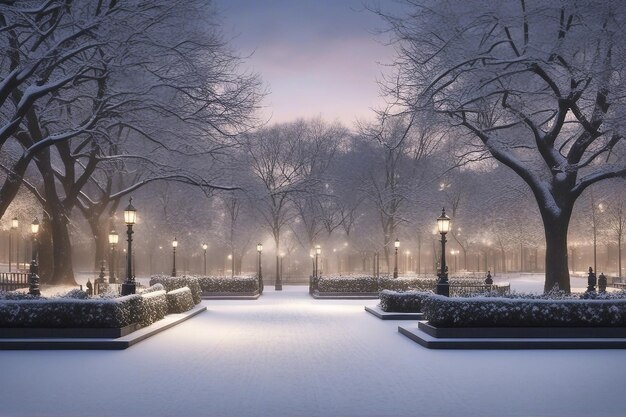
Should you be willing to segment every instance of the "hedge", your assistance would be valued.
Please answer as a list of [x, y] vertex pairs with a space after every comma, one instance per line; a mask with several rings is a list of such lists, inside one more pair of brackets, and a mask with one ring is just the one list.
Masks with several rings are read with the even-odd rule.
[[202, 291], [199, 278], [194, 276], [188, 276], [174, 277], [162, 275], [156, 275], [151, 277], [150, 281], [150, 285], [161, 284], [167, 292], [170, 292], [177, 289], [186, 287], [190, 289], [194, 304], [199, 304], [201, 301]]
[[254, 293], [259, 291], [259, 284], [257, 276], [237, 276], [233, 277], [211, 276], [199, 276], [198, 278], [202, 292], [206, 294], [211, 293]]
[[[383, 290], [402, 291], [431, 291], [435, 289], [437, 281], [437, 277], [415, 276], [392, 278], [389, 276], [376, 277], [372, 276], [349, 275], [345, 276], [334, 276], [310, 277], [310, 291], [342, 293], [376, 293]], [[449, 281], [452, 286], [463, 286], [467, 285], [470, 291], [472, 290], [471, 286], [481, 286], [485, 284], [482, 280], [471, 277], [459, 277], [457, 278], [450, 278]]]
[[425, 299], [422, 303], [422, 310], [431, 324], [442, 327], [611, 327], [626, 326], [626, 299], [569, 299], [539, 299], [482, 297], [464, 298], [446, 297], [434, 295]]
[[426, 292], [417, 292], [413, 291], [409, 292], [400, 292], [388, 290], [384, 290], [379, 293], [380, 300], [379, 304], [382, 310], [388, 312], [403, 312], [416, 313], [422, 311], [422, 304], [425, 299], [434, 294], [430, 291]]
[[175, 314], [182, 313], [189, 310], [193, 308], [195, 304], [193, 298], [191, 290], [187, 287], [183, 287], [169, 292], [166, 295], [168, 314]]
[[0, 302], [0, 327], [75, 328], [108, 328], [123, 327], [136, 323], [146, 326], [165, 317], [167, 313], [167, 302], [165, 292], [161, 290], [144, 294], [136, 294], [115, 298], [96, 298], [86, 299], [64, 298], [49, 298], [39, 297], [35, 299], [5, 299]]

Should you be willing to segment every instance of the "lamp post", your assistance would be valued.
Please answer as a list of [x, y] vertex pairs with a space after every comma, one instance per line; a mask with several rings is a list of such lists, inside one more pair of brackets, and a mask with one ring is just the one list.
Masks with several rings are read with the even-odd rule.
[[36, 296], [40, 295], [38, 271], [38, 254], [37, 239], [37, 235], [39, 231], [39, 223], [36, 217], [31, 225], [32, 239], [32, 253], [30, 265], [29, 276], [29, 294]]
[[261, 295], [263, 292], [264, 287], [262, 273], [262, 253], [263, 245], [260, 243], [257, 244], [258, 260], [258, 273], [259, 291]]
[[315, 248], [315, 276], [318, 277], [319, 275], [319, 269], [318, 267], [319, 257], [321, 254], [321, 247], [320, 245], [316, 245]]
[[132, 199], [130, 197], [129, 204], [124, 211], [124, 219], [127, 226], [127, 240], [128, 244], [127, 253], [127, 260], [126, 279], [122, 286], [122, 296], [134, 294], [136, 290], [135, 278], [133, 274], [132, 255], [132, 236], [133, 232], [132, 228], [136, 221], [136, 210], [132, 204]]
[[312, 262], [312, 277], [314, 277], [316, 276], [315, 265], [315, 250], [313, 249], [311, 249], [309, 254]]
[[440, 272], [438, 276], [439, 278], [437, 284], [436, 291], [438, 295], [449, 296], [449, 287], [448, 276], [445, 257], [445, 247], [446, 239], [445, 235], [448, 233], [450, 225], [450, 219], [445, 213], [445, 208], [443, 208], [441, 216], [437, 218], [437, 222], [438, 230], [441, 235], [441, 242], [442, 246], [441, 251], [441, 268]]
[[204, 269], [203, 268], [204, 274], [205, 277], [207, 274], [207, 252], [208, 246], [206, 243], [202, 243], [201, 248], [202, 246], [203, 251]]
[[394, 243], [395, 251], [394, 261], [394, 265], [393, 278], [397, 278], [398, 276], [398, 250], [400, 246], [400, 242], [399, 239], [396, 239]]
[[114, 229], [109, 233], [108, 238], [110, 246], [110, 253], [109, 276], [109, 283], [116, 283], [115, 270], [115, 250], [119, 240], [119, 235]]
[[176, 249], [178, 245], [177, 239], [175, 237], [173, 241], [172, 240], [173, 256], [173, 266], [171, 275], [172, 277], [176, 277], [177, 276], [176, 265]]
[[[12, 252], [12, 232], [18, 228], [19, 224], [17, 217], [14, 217], [11, 221], [11, 226], [9, 230], [9, 272], [11, 272], [11, 268], [12, 258], [11, 260]], [[16, 261], [16, 265], [18, 262], [20, 261]], [[19, 270], [19, 267], [15, 268]]]

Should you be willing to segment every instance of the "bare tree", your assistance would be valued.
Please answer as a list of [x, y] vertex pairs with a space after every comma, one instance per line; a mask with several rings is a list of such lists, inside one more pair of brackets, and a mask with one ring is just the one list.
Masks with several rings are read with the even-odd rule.
[[397, 76], [388, 86], [388, 92], [408, 111], [426, 111], [441, 118], [442, 126], [457, 128], [459, 139], [472, 138], [458, 146], [475, 146], [478, 152], [487, 152], [500, 163], [510, 168], [528, 184], [537, 202], [544, 225], [546, 245], [546, 291], [558, 284], [562, 290], [570, 291], [567, 243], [567, 230], [575, 201], [589, 186], [605, 179], [626, 176], [623, 124], [626, 85], [620, 81], [626, 58], [620, 46], [625, 43], [626, 10], [618, 3], [602, 1], [566, 1], [550, 4], [510, 0], [495, 5], [485, 0], [463, 1], [423, 1], [405, 1], [410, 10], [405, 16], [385, 16], [398, 42]]

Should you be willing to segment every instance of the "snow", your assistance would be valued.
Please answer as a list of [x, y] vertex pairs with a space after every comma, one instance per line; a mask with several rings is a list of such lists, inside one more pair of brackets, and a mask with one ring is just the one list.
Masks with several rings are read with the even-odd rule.
[[202, 301], [209, 308], [207, 312], [123, 351], [0, 351], [0, 416], [82, 416], [86, 415], [119, 416], [346, 416], [528, 416], [623, 416], [626, 402], [622, 394], [626, 364], [626, 350], [449, 351], [425, 349], [396, 332], [398, 323], [379, 320], [362, 310], [364, 304], [374, 305], [376, 301], [342, 300], [314, 300], [308, 295], [306, 286], [287, 286], [280, 294], [269, 287], [258, 301]]

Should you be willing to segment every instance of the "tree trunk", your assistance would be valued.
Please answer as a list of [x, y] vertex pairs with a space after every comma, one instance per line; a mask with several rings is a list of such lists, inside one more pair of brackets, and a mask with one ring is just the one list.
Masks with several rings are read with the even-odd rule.
[[568, 257], [567, 238], [569, 222], [571, 217], [572, 207], [562, 208], [557, 216], [549, 210], [545, 209], [540, 209], [544, 225], [546, 246], [545, 263], [545, 280], [544, 291], [548, 292], [558, 285], [559, 289], [568, 293], [571, 291], [568, 261]]
[[54, 270], [54, 262], [52, 250], [52, 240], [50, 220], [48, 216], [44, 214], [38, 238], [39, 274], [41, 282], [46, 284], [50, 283]]
[[77, 285], [74, 276], [72, 262], [72, 251], [71, 242], [67, 225], [66, 217], [60, 213], [53, 213], [50, 221], [53, 245], [54, 271], [50, 283], [57, 285]]

